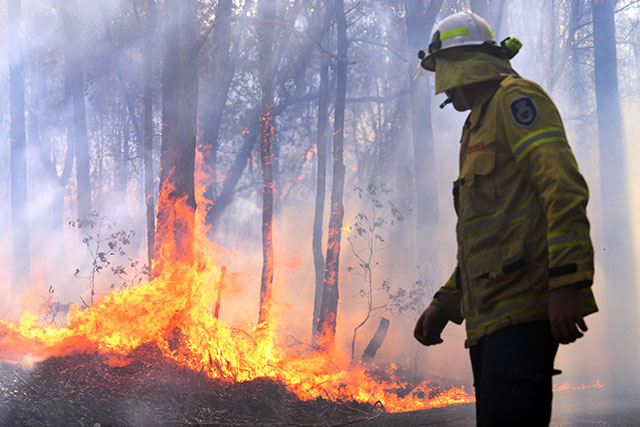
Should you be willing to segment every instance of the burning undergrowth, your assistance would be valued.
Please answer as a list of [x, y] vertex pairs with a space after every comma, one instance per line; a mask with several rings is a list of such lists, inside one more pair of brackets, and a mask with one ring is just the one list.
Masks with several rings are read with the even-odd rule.
[[[26, 425], [45, 417], [61, 424], [92, 421], [116, 425], [172, 423], [225, 423], [288, 422], [304, 415], [306, 421], [331, 417], [369, 416], [376, 406], [391, 412], [423, 409], [470, 402], [474, 399], [460, 387], [435, 387], [430, 383], [411, 384], [392, 368], [378, 368], [378, 375], [363, 365], [353, 365], [345, 350], [324, 351], [308, 347], [302, 351], [285, 343], [278, 322], [281, 317], [275, 304], [268, 309], [269, 316], [259, 325], [228, 326], [218, 315], [218, 306], [226, 271], [217, 258], [221, 249], [206, 238], [204, 202], [195, 213], [183, 199], [166, 202], [171, 189], [162, 188], [160, 205], [168, 208], [164, 224], [159, 224], [152, 279], [131, 287], [113, 290], [87, 307], [71, 306], [63, 326], [43, 325], [37, 313], [25, 311], [17, 322], [0, 319], [0, 358], [6, 362], [3, 372], [3, 415]], [[20, 367], [26, 356], [39, 360], [32, 373]]]
[[[118, 377], [127, 374], [133, 379], [153, 373], [148, 367], [171, 365], [210, 380], [202, 390], [206, 393], [216, 389], [217, 384], [225, 384], [225, 388], [266, 378], [284, 385], [302, 401], [323, 399], [358, 402], [374, 405], [379, 402], [390, 412], [436, 407], [472, 401], [472, 397], [459, 388], [434, 388], [430, 383], [410, 384], [397, 376], [392, 369], [383, 370], [384, 376], [372, 373], [362, 365], [350, 366], [348, 356], [317, 351], [303, 352], [280, 343], [275, 323], [248, 331], [230, 327], [214, 316], [211, 304], [214, 299], [216, 278], [221, 272], [214, 266], [176, 262], [151, 281], [129, 288], [113, 291], [87, 309], [71, 308], [64, 326], [40, 326], [35, 315], [26, 312], [18, 323], [0, 321], [0, 356], [7, 361], [19, 362], [25, 360], [25, 355], [38, 359], [47, 359], [38, 365], [54, 371], [58, 359], [68, 365], [60, 370], [62, 384], [72, 384], [75, 376], [66, 379], [65, 374], [77, 366], [109, 366], [98, 371], [117, 379], [114, 386], [132, 381]], [[86, 377], [81, 383], [94, 380], [96, 390], [100, 389], [102, 381], [97, 381], [93, 368], [77, 375]], [[74, 363], [74, 358], [88, 363]], [[191, 386], [199, 382], [186, 381]]]

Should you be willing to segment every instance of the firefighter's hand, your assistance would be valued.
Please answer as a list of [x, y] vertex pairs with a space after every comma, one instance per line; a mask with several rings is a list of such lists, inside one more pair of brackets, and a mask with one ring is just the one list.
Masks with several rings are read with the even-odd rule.
[[581, 314], [581, 309], [579, 301], [577, 286], [573, 285], [551, 291], [550, 295], [549, 310], [549, 317], [552, 333], [554, 337], [559, 343], [564, 344], [572, 343], [583, 336], [583, 332], [586, 332], [588, 329]]
[[442, 331], [448, 322], [448, 318], [445, 312], [440, 308], [433, 305], [429, 305], [418, 319], [414, 332], [414, 337], [421, 343], [426, 346], [436, 345], [442, 343], [443, 341], [440, 335]]

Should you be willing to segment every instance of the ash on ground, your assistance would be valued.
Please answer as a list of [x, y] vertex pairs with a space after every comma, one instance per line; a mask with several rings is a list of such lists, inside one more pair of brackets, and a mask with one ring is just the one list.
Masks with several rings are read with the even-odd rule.
[[277, 425], [307, 425], [328, 426], [347, 425], [374, 418], [381, 414], [381, 408], [366, 404], [318, 399], [310, 401], [302, 401], [282, 384], [265, 378], [242, 383], [232, 383], [211, 379], [204, 374], [179, 365], [172, 360], [162, 356], [156, 345], [150, 344], [139, 347], [127, 357], [131, 361], [122, 367], [112, 365], [108, 356], [97, 354], [80, 354], [46, 359], [28, 370], [14, 364], [0, 363], [0, 426], [124, 426], [247, 425], [254, 426]]

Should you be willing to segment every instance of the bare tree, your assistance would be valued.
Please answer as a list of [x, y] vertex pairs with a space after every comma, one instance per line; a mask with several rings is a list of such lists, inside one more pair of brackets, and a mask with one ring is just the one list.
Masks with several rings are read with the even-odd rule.
[[264, 23], [258, 27], [258, 33], [260, 37], [261, 69], [260, 75], [262, 92], [261, 96], [260, 151], [261, 166], [263, 183], [262, 190], [263, 205], [262, 210], [262, 235], [263, 263], [261, 280], [259, 314], [258, 323], [259, 327], [267, 327], [271, 317], [271, 299], [274, 270], [273, 225], [274, 188], [273, 163], [273, 152], [275, 124], [272, 110], [273, 88], [273, 48], [274, 40], [273, 25], [269, 23], [274, 21], [276, 13], [275, 2], [271, 0], [261, 0], [259, 3], [258, 16], [264, 19]]
[[334, 113], [333, 146], [332, 150], [333, 168], [330, 213], [327, 247], [325, 263], [323, 297], [319, 316], [317, 332], [317, 341], [320, 347], [331, 353], [334, 351], [338, 300], [339, 300], [339, 269], [342, 229], [344, 213], [343, 199], [345, 176], [344, 153], [344, 124], [345, 104], [347, 88], [347, 51], [348, 47], [347, 30], [347, 25], [343, 0], [333, 0], [333, 12], [337, 25], [337, 51], [338, 57], [336, 71], [336, 95]]
[[146, 212], [147, 260], [148, 258], [148, 266], [151, 268], [154, 255], [155, 225], [154, 175], [153, 170], [153, 85], [152, 81], [153, 77], [152, 66], [154, 55], [154, 35], [156, 27], [156, 5], [155, 0], [147, 0], [148, 6], [146, 28], [144, 39], [143, 54], [143, 86], [144, 122], [143, 127], [144, 137], [144, 189]]
[[[329, 75], [329, 58], [323, 54], [320, 65], [320, 78], [317, 121], [317, 136], [316, 140], [317, 156], [317, 170], [315, 203], [312, 244], [312, 249], [315, 272], [315, 288], [312, 330], [312, 345], [316, 345], [316, 334], [321, 306], [324, 284], [324, 262], [322, 236], [322, 231], [324, 216], [327, 170], [327, 136], [329, 101], [329, 89], [328, 85]], [[331, 9], [325, 0], [322, 4], [324, 8], [323, 28], [328, 31], [331, 20]]]

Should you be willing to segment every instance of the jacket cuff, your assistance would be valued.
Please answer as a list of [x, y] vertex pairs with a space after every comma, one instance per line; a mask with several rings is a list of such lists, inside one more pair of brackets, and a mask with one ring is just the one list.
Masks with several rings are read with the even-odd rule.
[[464, 319], [460, 312], [459, 301], [445, 301], [450, 298], [443, 297], [440, 293], [436, 293], [433, 300], [431, 304], [443, 310], [447, 316], [449, 320], [457, 324], [461, 324]]
[[594, 273], [592, 268], [586, 265], [586, 263], [569, 263], [559, 266], [549, 268], [549, 287], [550, 291], [571, 285], [581, 284], [580, 288], [585, 286], [583, 285], [592, 283]]

